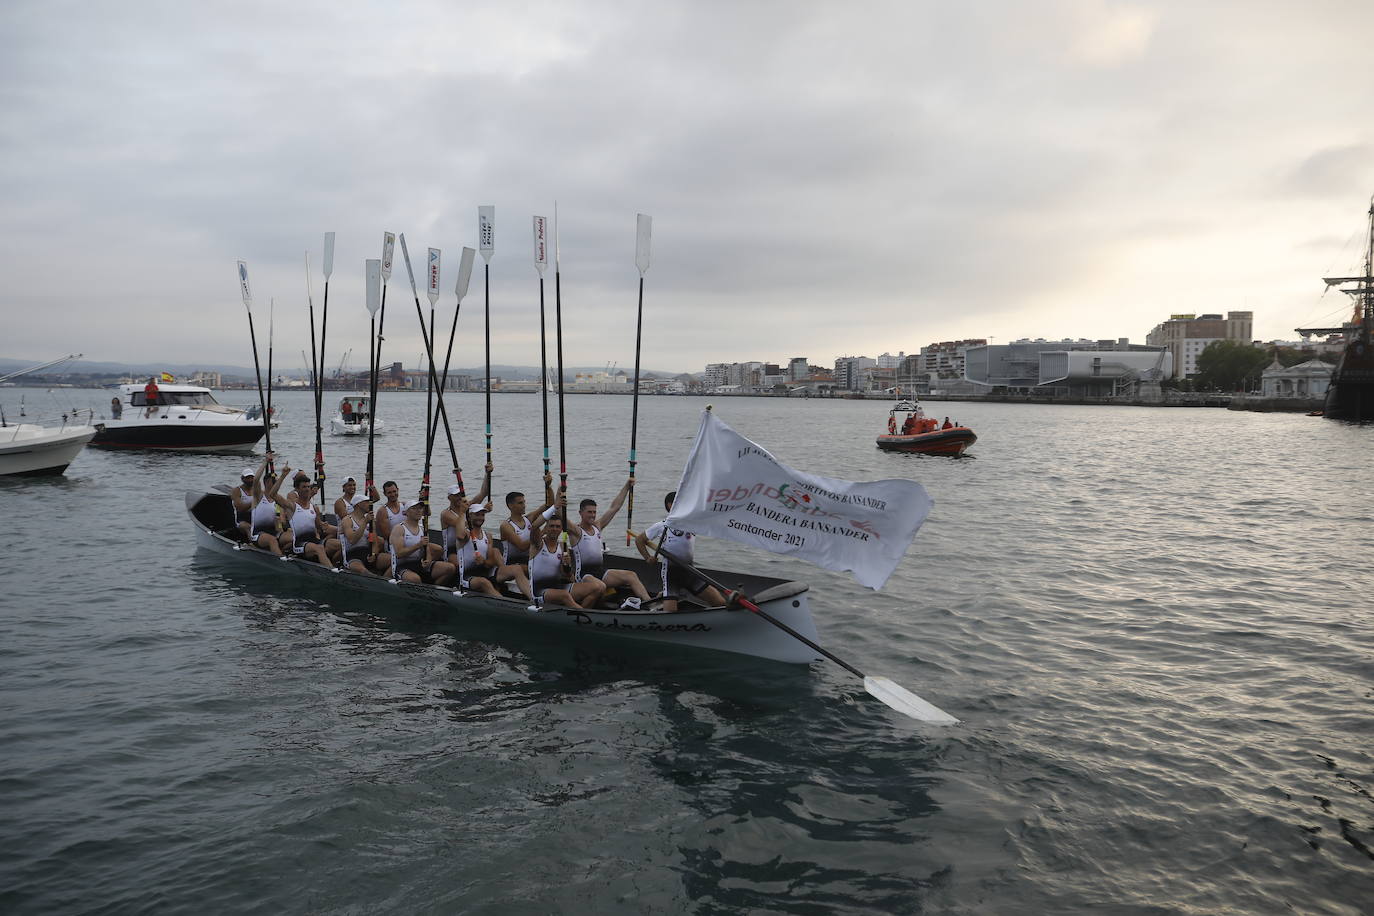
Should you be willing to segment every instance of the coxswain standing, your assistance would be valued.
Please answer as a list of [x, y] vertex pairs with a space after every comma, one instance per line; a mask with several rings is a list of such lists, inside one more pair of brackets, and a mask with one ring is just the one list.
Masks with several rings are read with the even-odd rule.
[[[679, 609], [679, 598], [688, 593], [709, 607], [725, 606], [727, 600], [714, 586], [689, 569], [659, 556], [664, 611], [674, 612]], [[656, 554], [668, 553], [689, 566], [694, 563], [694, 534], [684, 530], [667, 527], [666, 521], [661, 521], [636, 536], [636, 545], [646, 561], [652, 562], [651, 542], [662, 540], [659, 546], [652, 548]], [[671, 512], [676, 492], [667, 493], [664, 501], [665, 509]]]
[[579, 580], [588, 575], [600, 580], [609, 588], [621, 588], [629, 590], [636, 600], [626, 599], [622, 607], [637, 607], [641, 601], [649, 601], [649, 595], [638, 575], [629, 570], [621, 569], [607, 569], [605, 562], [605, 547], [602, 532], [611, 523], [623, 504], [632, 486], [631, 480], [627, 480], [603, 516], [597, 517], [597, 504], [594, 499], [586, 498], [579, 503], [579, 521], [574, 530], [579, 534], [574, 546], [575, 576]]

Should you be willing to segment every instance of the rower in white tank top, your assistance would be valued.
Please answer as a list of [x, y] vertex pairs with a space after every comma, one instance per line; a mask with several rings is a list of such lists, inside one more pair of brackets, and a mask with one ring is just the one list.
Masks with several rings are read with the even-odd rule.
[[298, 555], [303, 554], [306, 543], [319, 543], [320, 539], [317, 530], [318, 513], [313, 504], [301, 505], [297, 503], [290, 519], [294, 553]]
[[275, 502], [265, 494], [252, 509], [251, 518], [251, 529], [254, 537], [263, 532], [275, 535], [277, 518]]
[[581, 527], [581, 536], [574, 548], [574, 558], [576, 570], [575, 577], [580, 580], [584, 575], [601, 577], [605, 571], [604, 554], [604, 543], [600, 529], [591, 524], [589, 532], [587, 527]]

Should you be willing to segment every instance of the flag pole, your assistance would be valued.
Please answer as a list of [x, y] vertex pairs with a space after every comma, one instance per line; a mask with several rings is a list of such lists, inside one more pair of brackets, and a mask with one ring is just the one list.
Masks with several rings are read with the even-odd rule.
[[486, 466], [491, 467], [493, 463], [492, 456], [491, 364], [490, 325], [490, 290], [489, 273], [490, 261], [494, 253], [494, 206], [490, 205], [479, 206], [479, 248], [484, 261], [484, 325], [485, 347], [485, 402], [486, 419], [485, 428]]
[[626, 524], [626, 545], [630, 544], [633, 536], [631, 528], [634, 506], [634, 491], [637, 457], [636, 453], [640, 374], [644, 280], [644, 275], [649, 266], [652, 217], [645, 214], [637, 214], [636, 264], [639, 274], [638, 308], [637, 314], [631, 436], [628, 461], [629, 467], [629, 485]]
[[547, 222], [544, 216], [533, 216], [534, 264], [539, 276], [540, 337], [541, 353], [541, 374], [540, 385], [543, 428], [543, 457], [544, 475], [547, 480], [550, 473], [549, 423], [548, 414], [548, 397], [544, 274], [548, 264], [547, 241]]
[[[372, 315], [372, 326], [375, 348], [370, 368], [371, 374], [370, 384], [368, 446], [365, 495], [370, 499], [375, 483], [374, 469], [376, 419], [378, 410], [379, 376], [387, 291], [392, 272], [396, 235], [384, 230], [382, 256], [377, 266], [380, 301], [378, 307], [373, 309], [370, 298], [368, 307]], [[373, 288], [371, 274], [368, 278], [369, 296]]]
[[250, 339], [254, 357], [255, 371], [265, 431], [267, 439], [267, 450], [271, 452], [270, 435], [270, 419], [268, 418], [262, 383], [254, 326], [251, 311], [251, 292], [246, 264], [245, 260], [237, 260], [237, 266], [241, 289], [241, 297], [246, 310], [250, 331]]

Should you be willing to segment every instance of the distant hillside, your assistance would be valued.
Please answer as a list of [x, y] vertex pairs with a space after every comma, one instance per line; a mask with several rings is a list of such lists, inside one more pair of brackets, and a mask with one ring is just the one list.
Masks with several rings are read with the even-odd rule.
[[[254, 368], [220, 364], [135, 364], [93, 361], [82, 359], [55, 366], [39, 373], [43, 375], [148, 376], [164, 371], [171, 373], [181, 379], [201, 371], [219, 372], [228, 380], [250, 381], [255, 378]], [[504, 365], [492, 365], [492, 376], [510, 379], [538, 379], [539, 367]], [[0, 375], [46, 362], [41, 359], [19, 359], [0, 357]], [[309, 377], [308, 369], [301, 367], [287, 367], [273, 365], [273, 376]], [[604, 366], [588, 367], [565, 367], [565, 378], [580, 373], [604, 371]], [[482, 376], [483, 368], [451, 368], [450, 375]], [[660, 377], [671, 377], [681, 373], [660, 370], [640, 369], [642, 374]], [[418, 368], [412, 364], [405, 368], [411, 369]], [[326, 375], [333, 375], [331, 368]]]

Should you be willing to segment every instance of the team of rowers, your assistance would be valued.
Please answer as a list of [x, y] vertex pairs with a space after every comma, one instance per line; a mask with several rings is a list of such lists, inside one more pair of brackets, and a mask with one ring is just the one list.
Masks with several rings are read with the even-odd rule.
[[[602, 515], [594, 498], [580, 500], [577, 520], [564, 535], [565, 495], [554, 493], [551, 474], [544, 474], [544, 505], [529, 513], [525, 494], [514, 490], [504, 498], [510, 516], [499, 524], [500, 549], [484, 528], [490, 508], [489, 494], [492, 465], [488, 464], [482, 489], [470, 500], [456, 483], [448, 488], [447, 505], [439, 515], [442, 544], [432, 544], [425, 528], [426, 503], [402, 501], [395, 480], [362, 494], [354, 477], [345, 478], [333, 508], [338, 525], [328, 523], [313, 499], [319, 490], [306, 472], [282, 464], [278, 473], [269, 469], [275, 457], [271, 452], [257, 470], [246, 468], [230, 494], [238, 527], [249, 544], [279, 556], [292, 556], [327, 566], [416, 583], [451, 586], [489, 596], [501, 596], [508, 582], [534, 607], [595, 608], [609, 596], [625, 595], [621, 607], [634, 608], [651, 597], [637, 573], [606, 567], [603, 531], [619, 512], [633, 485], [628, 479]], [[688, 595], [705, 606], [725, 605], [725, 597], [714, 587], [682, 566], [658, 555], [663, 610], [678, 611], [679, 599]], [[659, 523], [634, 536], [641, 556], [652, 562], [653, 552], [667, 552], [691, 565], [695, 535]], [[289, 476], [292, 485], [285, 496], [279, 491]], [[672, 509], [673, 492], [665, 498], [665, 509]]]

